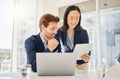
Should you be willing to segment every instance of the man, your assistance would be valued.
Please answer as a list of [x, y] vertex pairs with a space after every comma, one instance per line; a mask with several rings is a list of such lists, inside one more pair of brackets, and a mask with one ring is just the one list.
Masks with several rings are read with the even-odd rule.
[[60, 49], [60, 45], [58, 41], [56, 36], [55, 36], [57, 32], [58, 26], [59, 18], [51, 14], [46, 14], [42, 16], [39, 22], [40, 33], [37, 35], [33, 35], [26, 40], [25, 43], [25, 47], [27, 54], [27, 63], [31, 64], [32, 68], [32, 71], [36, 72], [37, 71], [36, 66], [36, 53], [39, 52], [60, 52], [61, 48]]
[[120, 53], [119, 53], [116, 58], [117, 58], [117, 62], [120, 63]]

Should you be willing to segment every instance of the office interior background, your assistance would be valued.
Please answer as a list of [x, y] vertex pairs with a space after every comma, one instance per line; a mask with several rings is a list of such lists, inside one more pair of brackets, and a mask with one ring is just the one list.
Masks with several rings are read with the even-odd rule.
[[0, 71], [19, 71], [22, 65], [26, 64], [26, 54], [24, 46], [25, 39], [34, 34], [35, 34], [39, 33], [39, 29], [38, 25], [40, 17], [45, 13], [51, 13], [55, 15], [60, 17], [59, 27], [62, 25], [63, 15], [66, 8], [70, 5], [78, 5], [81, 11], [81, 15], [82, 21], [81, 19], [81, 24], [83, 28], [87, 30], [89, 35], [89, 42], [93, 44], [93, 48], [91, 52], [91, 59], [89, 63], [89, 69], [91, 70], [95, 70], [95, 65], [100, 63], [104, 64], [108, 67], [112, 66], [112, 65], [116, 64], [116, 60], [115, 58], [120, 52], [120, 0], [61, 0], [12, 0], [0, 0], [0, 49]]

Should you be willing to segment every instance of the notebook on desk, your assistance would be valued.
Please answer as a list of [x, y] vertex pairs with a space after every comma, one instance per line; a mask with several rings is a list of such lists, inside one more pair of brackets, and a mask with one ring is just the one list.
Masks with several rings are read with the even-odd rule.
[[69, 75], [74, 75], [75, 71], [76, 63], [76, 54], [72, 53], [42, 53], [38, 52], [36, 55], [37, 69], [37, 73], [38, 75], [47, 76], [53, 75], [54, 76], [59, 76], [62, 75], [60, 76]]

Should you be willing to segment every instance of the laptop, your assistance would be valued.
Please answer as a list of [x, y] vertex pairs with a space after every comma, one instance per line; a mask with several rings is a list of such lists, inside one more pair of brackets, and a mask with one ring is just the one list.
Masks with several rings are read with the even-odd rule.
[[40, 76], [63, 76], [74, 75], [76, 66], [76, 54], [72, 53], [44, 53], [38, 52], [36, 55], [37, 69], [37, 74]]

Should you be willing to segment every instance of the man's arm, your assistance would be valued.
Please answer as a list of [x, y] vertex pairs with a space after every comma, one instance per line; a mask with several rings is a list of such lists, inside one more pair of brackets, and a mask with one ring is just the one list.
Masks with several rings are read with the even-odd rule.
[[27, 55], [27, 60], [28, 58], [27, 63], [31, 64], [32, 70], [32, 71], [36, 72], [37, 71], [36, 68], [36, 56], [37, 48], [34, 40], [33, 40], [29, 38], [29, 40], [28, 38], [25, 42], [25, 48]]

